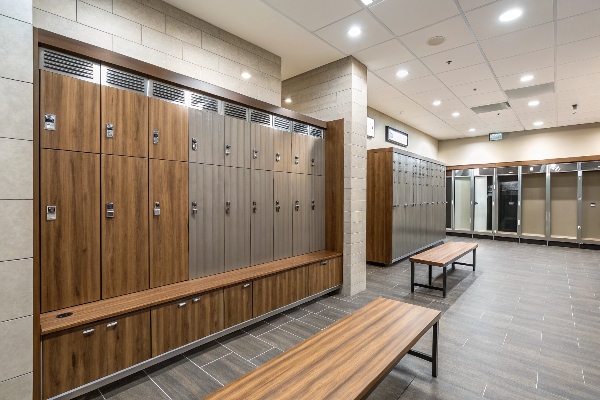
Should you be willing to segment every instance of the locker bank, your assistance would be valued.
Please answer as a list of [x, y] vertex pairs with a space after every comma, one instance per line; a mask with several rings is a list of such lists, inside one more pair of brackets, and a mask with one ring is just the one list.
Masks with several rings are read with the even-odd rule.
[[600, 397], [600, 100], [599, 3], [595, 0], [306, 0], [226, 0], [219, 2], [174, 0], [2, 0], [0, 12], [0, 399], [118, 400], [123, 399], [596, 399]]

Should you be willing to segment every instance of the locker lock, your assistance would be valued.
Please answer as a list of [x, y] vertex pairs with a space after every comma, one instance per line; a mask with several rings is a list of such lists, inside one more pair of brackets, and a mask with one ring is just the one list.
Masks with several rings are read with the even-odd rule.
[[114, 218], [115, 214], [114, 205], [114, 203], [110, 202], [106, 204], [106, 217], [109, 218]]
[[159, 145], [159, 131], [155, 130], [153, 132], [153, 144], [157, 145], [158, 143]]
[[230, 155], [231, 151], [231, 145], [227, 144], [225, 147], [225, 155]]
[[49, 221], [56, 220], [56, 214], [57, 210], [56, 206], [47, 206], [47, 220]]
[[229, 215], [230, 213], [231, 202], [229, 201], [227, 201], [226, 204], [225, 213]]
[[107, 123], [106, 126], [106, 137], [109, 138], [113, 138], [114, 136], [114, 128], [113, 124]]
[[160, 202], [155, 202], [154, 205], [154, 215], [156, 216], [160, 216], [161, 212], [160, 207]]
[[192, 138], [192, 149], [193, 151], [197, 151], [198, 149], [198, 142], [196, 138]]
[[280, 153], [276, 153], [276, 157], [275, 158], [276, 162], [279, 162], [281, 158]]
[[314, 168], [315, 164], [315, 159], [313, 159], [315, 158], [311, 159], [311, 166], [313, 166]]
[[56, 115], [52, 114], [45, 114], [44, 117], [44, 129], [53, 131], [57, 128], [55, 128], [56, 120]]
[[295, 210], [298, 211], [299, 211], [300, 207], [300, 203], [297, 199], [295, 202]]
[[295, 156], [295, 164], [299, 164], [299, 156]]
[[278, 200], [276, 200], [275, 204], [275, 208], [276, 212], [280, 212], [280, 201]]
[[254, 202], [252, 203], [253, 207], [253, 213], [257, 213], [257, 202]]
[[315, 202], [316, 201], [312, 200], [311, 205], [312, 210], [315, 210]]
[[192, 215], [196, 215], [198, 212], [197, 203], [198, 202], [194, 201], [192, 203]]
[[258, 151], [257, 149], [253, 149], [253, 159], [257, 159], [258, 157]]

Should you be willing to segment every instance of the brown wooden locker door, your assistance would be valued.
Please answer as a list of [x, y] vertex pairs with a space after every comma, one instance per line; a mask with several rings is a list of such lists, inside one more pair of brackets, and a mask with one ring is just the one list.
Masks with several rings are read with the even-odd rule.
[[224, 116], [208, 111], [193, 109], [189, 108], [189, 162], [219, 165], [224, 165], [225, 157], [224, 147], [225, 145], [225, 135]]
[[292, 172], [296, 173], [307, 174], [310, 172], [310, 160], [312, 144], [312, 137], [306, 135], [298, 134], [292, 134]]
[[151, 329], [152, 357], [155, 357], [166, 352], [182, 346], [188, 343], [191, 336], [191, 309], [192, 299], [187, 299], [151, 309]]
[[224, 329], [224, 305], [223, 290], [219, 289], [214, 291], [208, 292], [192, 298], [189, 309], [190, 313], [190, 335], [188, 338], [188, 343], [195, 341], [220, 331]]
[[305, 254], [310, 252], [311, 198], [312, 200], [311, 187], [311, 176], [302, 174], [293, 174], [292, 183], [293, 215], [293, 256]]
[[253, 295], [253, 291], [252, 282], [244, 282], [244, 283], [224, 289], [224, 329], [228, 328], [246, 321], [252, 319], [253, 315], [253, 309], [252, 305]]
[[[100, 155], [56, 150], [42, 150], [40, 172], [41, 192], [40, 190], [41, 220], [41, 311], [46, 312], [89, 302], [100, 299], [100, 213], [99, 209], [100, 199]], [[55, 207], [55, 214], [49, 214], [47, 207]]]
[[274, 203], [273, 207], [274, 223], [273, 248], [274, 250], [273, 259], [276, 260], [293, 257], [293, 224], [292, 226], [294, 205], [292, 195], [292, 186], [294, 174], [282, 172], [274, 172]]
[[225, 148], [224, 152], [225, 156], [225, 166], [244, 168], [250, 168], [250, 163], [251, 153], [250, 146], [251, 142], [250, 133], [250, 123], [244, 120], [232, 117], [225, 116]]
[[342, 284], [343, 275], [342, 274], [342, 257], [331, 259], [309, 265], [309, 291], [308, 295], [313, 295], [328, 289]]
[[[190, 212], [190, 243], [189, 247], [190, 253], [190, 264], [189, 279], [194, 279], [223, 272], [225, 263], [225, 228], [224, 171], [225, 167], [216, 165], [190, 164], [190, 202], [189, 206]], [[196, 203], [195, 210], [192, 202]]]
[[[47, 148], [98, 153], [100, 152], [100, 85], [82, 80], [46, 71], [41, 71], [40, 90], [40, 139], [42, 148]], [[54, 130], [46, 129], [46, 114], [50, 120], [54, 118], [55, 125]]]
[[293, 159], [292, 154], [292, 137], [293, 133], [285, 131], [276, 130], [274, 129], [272, 133], [273, 135], [273, 151], [274, 169], [275, 171], [292, 172]]
[[148, 97], [144, 95], [106, 86], [101, 86], [101, 130], [100, 134], [101, 150], [102, 154], [110, 154], [140, 157], [148, 157]]
[[149, 146], [149, 157], [155, 159], [188, 161], [188, 109], [184, 106], [153, 98], [149, 98], [149, 122], [148, 126], [149, 130], [148, 136]]
[[229, 271], [250, 266], [250, 215], [251, 211], [250, 174], [250, 169], [226, 167], [224, 175], [225, 197], [225, 257], [224, 270]]
[[188, 259], [188, 164], [183, 162], [150, 159], [149, 164], [149, 198], [150, 238], [149, 242], [150, 250], [150, 287], [152, 288], [186, 280], [189, 276]]
[[267, 170], [272, 171], [274, 167], [274, 148], [273, 135], [274, 129], [257, 123], [251, 123], [251, 168], [257, 170]]
[[287, 295], [285, 299], [285, 305], [290, 304], [306, 297], [308, 297], [309, 285], [308, 281], [309, 265], [297, 268], [284, 272], [287, 276], [287, 280], [286, 282], [288, 286], [287, 291]]
[[148, 222], [148, 214], [146, 210], [148, 202], [148, 159], [108, 155], [101, 155], [101, 183], [102, 199], [101, 203], [102, 251], [102, 298], [108, 298], [144, 290], [149, 288]]
[[150, 311], [146, 311], [114, 320], [110, 320], [99, 326], [99, 332], [102, 342], [102, 351], [107, 365], [106, 374], [111, 374], [142, 362], [151, 358], [151, 334]]
[[311, 200], [310, 209], [311, 224], [310, 231], [310, 252], [325, 250], [325, 177], [323, 176], [313, 175], [310, 177], [312, 186], [311, 191], [312, 196]]
[[274, 226], [273, 203], [273, 196], [274, 184], [273, 171], [251, 170], [251, 201], [252, 205], [251, 222], [251, 234], [250, 238], [251, 248], [251, 265], [255, 265], [273, 261], [274, 249]]
[[285, 272], [258, 279], [253, 281], [253, 317], [259, 316], [284, 306], [289, 295], [289, 290], [287, 290], [287, 281], [288, 277]]
[[314, 143], [312, 148], [313, 150], [313, 155], [311, 158], [311, 174], [318, 175], [325, 175], [325, 139], [321, 138], [314, 138]]

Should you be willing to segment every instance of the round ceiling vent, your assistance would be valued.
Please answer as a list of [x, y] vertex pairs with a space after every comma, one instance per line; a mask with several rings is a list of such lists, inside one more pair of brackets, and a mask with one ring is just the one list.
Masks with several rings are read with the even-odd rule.
[[442, 36], [435, 36], [430, 38], [429, 38], [426, 43], [431, 46], [436, 46], [440, 45], [446, 41], [446, 38]]

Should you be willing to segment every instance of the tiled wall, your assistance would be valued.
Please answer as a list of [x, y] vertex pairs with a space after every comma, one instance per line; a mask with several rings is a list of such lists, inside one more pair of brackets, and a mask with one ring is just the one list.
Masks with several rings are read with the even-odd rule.
[[0, 0], [0, 287], [0, 400], [19, 400], [32, 398], [32, 320], [32, 304], [33, 210], [33, 134], [32, 127], [33, 105], [33, 55], [32, 0]]
[[289, 79], [282, 83], [282, 99], [290, 98], [292, 102], [283, 104], [289, 109], [327, 121], [345, 118], [344, 159], [344, 269], [344, 281], [343, 292], [348, 295], [358, 293], [366, 288], [366, 174], [367, 158], [366, 129], [367, 107], [367, 68], [351, 56]]
[[[281, 61], [280, 57], [159, 0], [33, 0], [33, 22], [34, 26], [120, 53], [266, 102], [279, 106], [281, 99]], [[242, 72], [250, 72], [251, 78], [246, 80], [241, 77]]]

